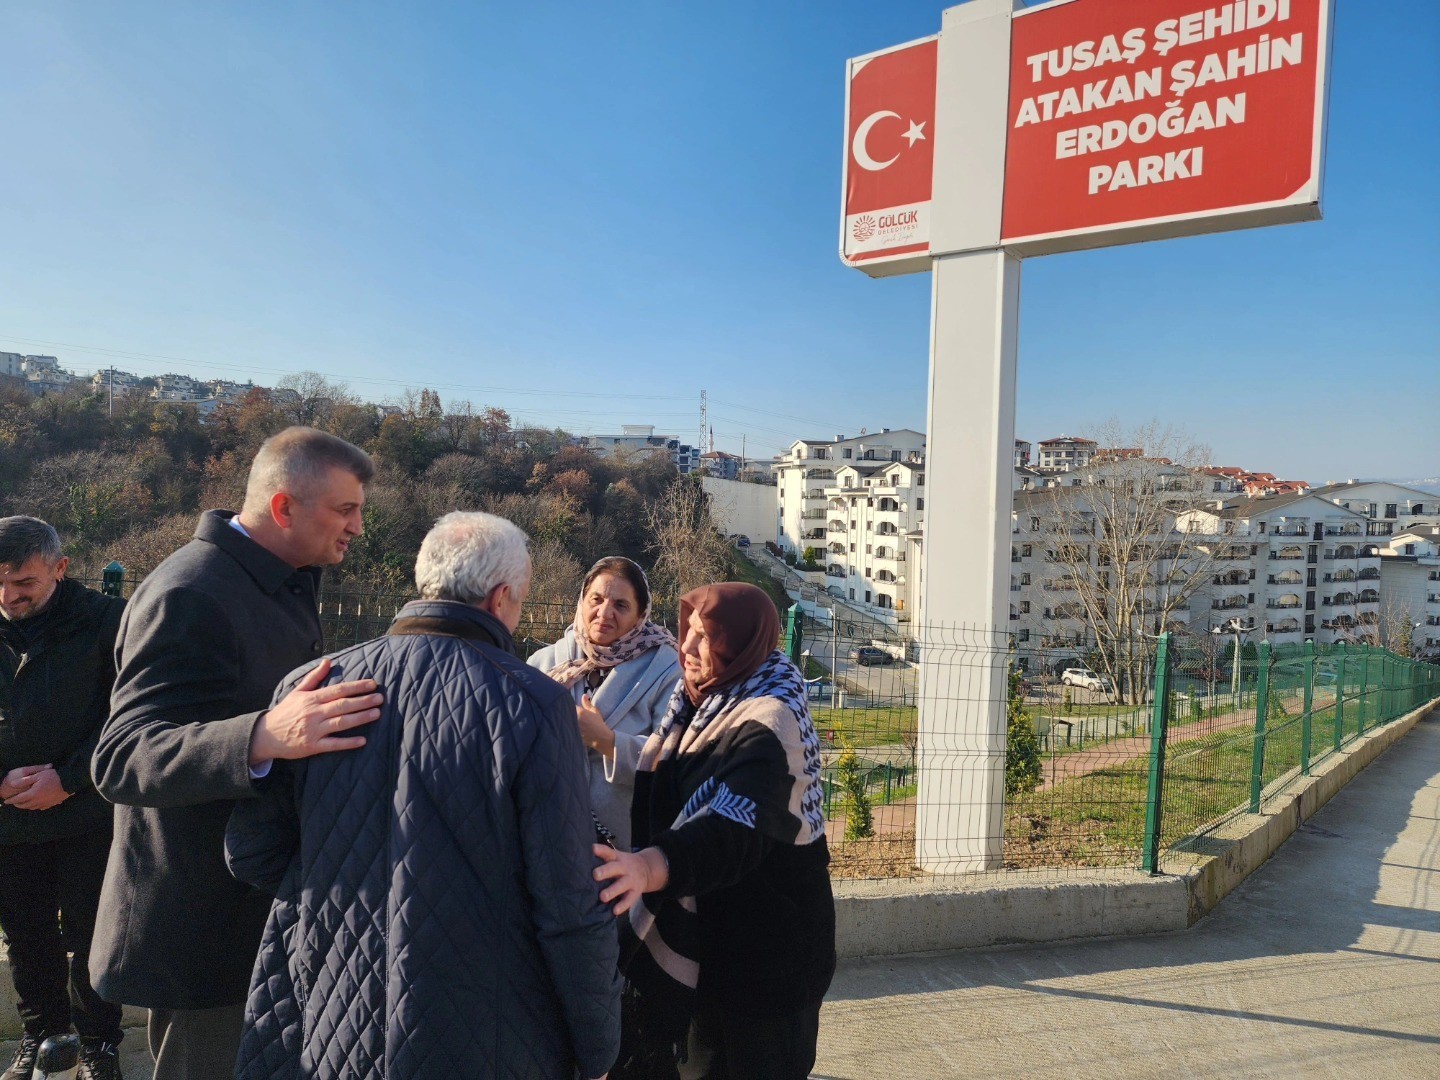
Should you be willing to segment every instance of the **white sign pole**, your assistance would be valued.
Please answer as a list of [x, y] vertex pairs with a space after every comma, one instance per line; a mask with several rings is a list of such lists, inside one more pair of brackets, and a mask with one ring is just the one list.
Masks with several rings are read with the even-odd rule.
[[951, 253], [933, 259], [933, 300], [926, 474], [927, 485], [921, 618], [926, 629], [921, 661], [916, 838], [918, 865], [935, 874], [997, 869], [1001, 860], [1006, 732], [1005, 705], [1020, 261], [999, 248], [1007, 122], [1011, 0], [972, 0], [945, 12], [938, 56], [934, 190], [946, 196], [936, 200], [931, 250]]

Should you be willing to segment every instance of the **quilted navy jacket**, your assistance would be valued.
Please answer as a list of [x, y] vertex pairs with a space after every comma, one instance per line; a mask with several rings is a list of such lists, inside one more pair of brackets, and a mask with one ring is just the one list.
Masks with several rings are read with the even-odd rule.
[[[260, 798], [237, 805], [227, 831], [227, 859], [236, 877], [276, 893], [250, 990], [237, 1078], [543, 1078], [598, 1077], [612, 1065], [620, 1044], [617, 940], [612, 917], [598, 899], [586, 767], [571, 700], [563, 690], [513, 656], [510, 636], [496, 619], [465, 604], [419, 600], [404, 607], [387, 636], [334, 655], [331, 682], [370, 677], [380, 683], [386, 702], [362, 749], [277, 764]], [[301, 668], [276, 690], [277, 701], [305, 673]]]

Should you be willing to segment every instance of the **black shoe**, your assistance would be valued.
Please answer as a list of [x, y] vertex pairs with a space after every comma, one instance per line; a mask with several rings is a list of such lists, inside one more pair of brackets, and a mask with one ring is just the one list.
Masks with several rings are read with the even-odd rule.
[[92, 1038], [81, 1038], [81, 1062], [77, 1080], [123, 1080], [118, 1058], [118, 1043]]
[[0, 1080], [31, 1080], [42, 1038], [26, 1032], [22, 1036], [14, 1059], [7, 1070], [0, 1076]]

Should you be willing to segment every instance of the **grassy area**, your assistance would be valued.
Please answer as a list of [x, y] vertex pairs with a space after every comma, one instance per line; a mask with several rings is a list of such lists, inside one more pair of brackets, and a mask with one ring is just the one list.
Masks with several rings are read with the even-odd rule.
[[785, 592], [779, 581], [772, 577], [737, 549], [732, 549], [730, 553], [730, 579], [750, 583], [764, 590], [771, 598], [780, 613], [782, 621], [782, 631], [786, 610], [794, 603]]
[[913, 706], [900, 706], [880, 708], [852, 708], [838, 709], [812, 702], [810, 710], [815, 729], [822, 739], [833, 745], [845, 744], [856, 747], [902, 744], [909, 740], [913, 743], [917, 729], [918, 710]]
[[[1006, 858], [1015, 865], [1053, 865], [1055, 860], [1071, 865], [1131, 864], [1138, 862], [1144, 834], [1148, 757], [1142, 754], [1089, 774], [1060, 782], [1051, 789], [1014, 796], [1007, 807]], [[1254, 749], [1254, 727], [1246, 725], [1176, 744], [1167, 751], [1162, 822], [1162, 848], [1172, 845], [1249, 803]], [[1293, 715], [1283, 716], [1274, 708], [1266, 734], [1262, 785], [1269, 785], [1300, 764], [1303, 720], [1296, 707]], [[1328, 707], [1316, 711], [1311, 720], [1311, 761], [1318, 761], [1334, 746], [1334, 712]], [[1346, 711], [1346, 732], [1353, 735], [1355, 718]], [[1287, 710], [1296, 704], [1288, 700], [1282, 703]]]
[[1027, 700], [1025, 704], [1026, 711], [1034, 715], [1042, 714], [1048, 716], [1070, 719], [1098, 716], [1125, 715], [1136, 713], [1146, 716], [1150, 711], [1150, 705], [1074, 704], [1067, 709], [1061, 700], [1048, 700], [1041, 702], [1034, 702]]

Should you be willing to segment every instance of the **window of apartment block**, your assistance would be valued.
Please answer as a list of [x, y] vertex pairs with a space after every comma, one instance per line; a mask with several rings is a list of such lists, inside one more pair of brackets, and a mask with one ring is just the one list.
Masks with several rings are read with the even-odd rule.
[[844, 459], [851, 459], [853, 456], [853, 450], [849, 448], [845, 448], [842, 452]]
[[1029, 527], [1031, 531], [1038, 531], [1040, 528], [1040, 521], [1039, 517], [1033, 516], [1030, 519], [1030, 523]]
[[865, 597], [865, 603], [872, 603], [872, 594], [870, 590], [866, 590], [864, 595]]
[[857, 526], [857, 523], [855, 519], [851, 519], [849, 523], [849, 527], [851, 530], [855, 530]]
[[855, 598], [855, 589], [850, 587], [849, 592], [849, 599], [853, 601]]
[[850, 543], [849, 548], [849, 552], [852, 554], [856, 552], [856, 543]]
[[892, 450], [890, 453], [890, 460], [897, 462], [901, 460], [901, 450]]
[[1027, 614], [1030, 612], [1030, 601], [1021, 601], [1019, 607], [1021, 614]]
[[1031, 584], [1031, 575], [1028, 573], [1022, 573], [1020, 577], [1020, 585], [1027, 585]]
[[1022, 557], [1030, 557], [1032, 554], [1032, 545], [1026, 544], [1022, 546], [1021, 551]]
[[874, 507], [874, 498], [867, 498], [866, 503], [866, 507]]
[[865, 552], [867, 555], [872, 554], [872, 545], [868, 544], [865, 547]]
[[917, 511], [923, 511], [925, 507], [924, 506], [924, 499], [919, 497], [916, 501], [916, 507]]
[[1386, 504], [1385, 518], [1395, 518], [1397, 515], [1397, 504], [1394, 503]]
[[916, 486], [924, 486], [925, 480], [925, 473], [916, 473]]

